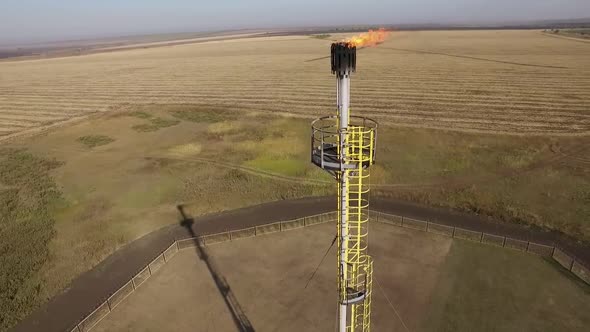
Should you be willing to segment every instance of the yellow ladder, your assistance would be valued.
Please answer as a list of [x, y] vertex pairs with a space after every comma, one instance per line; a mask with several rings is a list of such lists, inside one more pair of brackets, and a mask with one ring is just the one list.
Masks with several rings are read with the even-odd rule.
[[[344, 145], [347, 150], [345, 163], [359, 165], [353, 169], [346, 169], [335, 173], [338, 180], [343, 176], [347, 177], [346, 188], [346, 196], [345, 198], [339, 185], [338, 190], [339, 202], [344, 198], [346, 207], [347, 232], [345, 257], [347, 270], [343, 272], [339, 263], [339, 296], [341, 303], [348, 302], [351, 309], [347, 330], [353, 332], [370, 330], [370, 315], [372, 284], [372, 274], [373, 270], [372, 259], [367, 253], [368, 239], [369, 205], [369, 173], [368, 166], [373, 162], [374, 140], [374, 130], [361, 126], [349, 126], [346, 132], [346, 140]], [[342, 220], [342, 208], [339, 203], [338, 210], [339, 225]], [[338, 248], [340, 253], [343, 244], [339, 241]], [[338, 226], [338, 238], [341, 238], [341, 230]]]

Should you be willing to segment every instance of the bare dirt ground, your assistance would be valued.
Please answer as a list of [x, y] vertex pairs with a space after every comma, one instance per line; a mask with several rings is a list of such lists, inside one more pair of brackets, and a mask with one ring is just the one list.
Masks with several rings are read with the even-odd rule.
[[[334, 227], [331, 223], [289, 232], [264, 236], [210, 246], [206, 249], [220, 276], [226, 279], [237, 303], [254, 329], [259, 331], [331, 331], [336, 320], [335, 291], [335, 248], [331, 251], [307, 289], [305, 284], [333, 239]], [[213, 280], [207, 266], [193, 249], [185, 249], [150, 280], [143, 285], [97, 326], [95, 331], [236, 331], [231, 314]], [[371, 224], [371, 253], [375, 259], [375, 281], [381, 285], [383, 293], [376, 282], [374, 287], [372, 325], [375, 331], [404, 331], [400, 321], [388, 303], [387, 296], [410, 330], [415, 330], [421, 320], [421, 313], [428, 308], [430, 297], [451, 244], [451, 240], [426, 233], [420, 233], [384, 225]]]

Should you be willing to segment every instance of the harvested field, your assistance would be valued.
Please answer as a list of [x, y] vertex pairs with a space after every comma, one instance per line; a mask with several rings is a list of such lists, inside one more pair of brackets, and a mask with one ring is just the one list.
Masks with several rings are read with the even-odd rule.
[[[590, 50], [590, 45], [561, 38], [551, 38], [537, 31], [430, 31], [426, 32], [395, 32], [387, 42], [376, 48], [362, 49], [359, 54], [359, 70], [353, 82], [352, 99], [355, 112], [400, 126], [436, 128], [462, 131], [530, 135], [588, 135], [590, 131], [590, 59], [587, 55]], [[329, 73], [327, 54], [330, 41], [304, 36], [288, 36], [231, 40], [124, 51], [75, 57], [0, 63], [0, 135], [6, 136], [81, 115], [117, 109], [126, 103], [184, 103], [225, 106], [242, 111], [279, 112], [311, 117], [329, 112], [333, 107], [333, 80]]]

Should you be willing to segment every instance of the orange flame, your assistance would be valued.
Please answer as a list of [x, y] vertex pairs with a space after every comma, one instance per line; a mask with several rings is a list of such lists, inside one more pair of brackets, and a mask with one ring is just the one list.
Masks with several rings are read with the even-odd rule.
[[369, 30], [367, 33], [363, 33], [345, 40], [348, 43], [353, 46], [360, 47], [370, 47], [375, 46], [384, 42], [387, 37], [388, 37], [390, 32], [384, 29], [383, 27], [378, 30]]

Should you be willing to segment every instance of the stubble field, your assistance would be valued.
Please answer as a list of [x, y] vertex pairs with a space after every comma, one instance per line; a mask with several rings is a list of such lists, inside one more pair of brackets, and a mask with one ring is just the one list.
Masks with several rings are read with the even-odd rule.
[[[354, 77], [352, 94], [354, 111], [402, 126], [437, 128], [474, 132], [548, 135], [587, 135], [590, 131], [590, 59], [587, 55], [590, 45], [549, 37], [536, 31], [433, 31], [429, 32], [394, 32], [388, 41], [376, 48], [363, 49], [359, 53], [358, 73]], [[224, 105], [246, 110], [290, 113], [309, 116], [331, 112], [333, 105], [333, 81], [329, 73], [328, 46], [334, 36], [324, 40], [305, 36], [291, 36], [221, 41], [44, 60], [0, 63], [0, 135], [7, 136], [14, 133], [96, 112], [111, 110], [124, 103], [185, 103], [205, 105]]]

